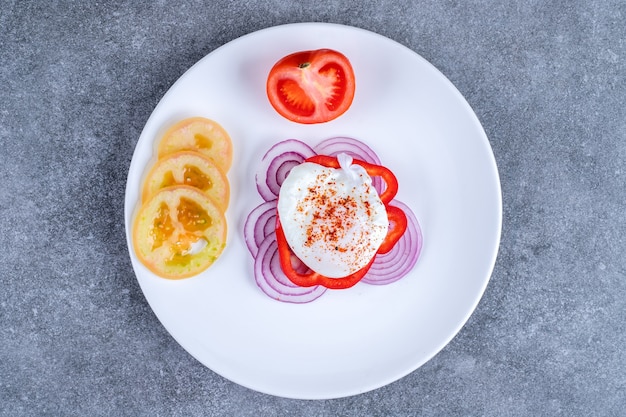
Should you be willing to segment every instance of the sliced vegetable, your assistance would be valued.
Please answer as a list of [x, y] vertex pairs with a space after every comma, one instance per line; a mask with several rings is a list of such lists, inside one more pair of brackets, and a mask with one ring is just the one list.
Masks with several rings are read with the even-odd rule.
[[417, 219], [412, 210], [405, 204], [397, 200], [393, 200], [390, 204], [390, 207], [398, 207], [405, 213], [407, 220], [407, 227], [405, 232], [399, 239], [392, 249], [386, 253], [379, 253], [376, 258], [375, 262], [361, 281], [363, 283], [375, 285], [387, 285], [399, 280], [409, 273], [413, 268], [420, 257], [423, 241], [421, 229]]
[[150, 199], [158, 190], [175, 185], [187, 185], [197, 188], [205, 193], [217, 203], [224, 212], [228, 206], [230, 191], [229, 183], [225, 173], [209, 158], [197, 152], [187, 151], [182, 151], [167, 155], [157, 161], [148, 174], [144, 182], [143, 194], [142, 198], [144, 202]]
[[180, 151], [195, 151], [203, 154], [212, 159], [216, 165], [226, 173], [231, 168], [233, 151], [230, 137], [223, 127], [214, 121], [203, 117], [193, 117], [180, 121], [169, 128], [163, 136], [158, 146], [158, 157], [161, 158], [169, 154]]
[[387, 213], [390, 225], [385, 239], [379, 248], [377, 254], [384, 254], [390, 251], [404, 233], [407, 227], [407, 218], [403, 210], [397, 207], [386, 204]]
[[198, 274], [214, 263], [224, 250], [226, 243], [227, 227], [225, 213], [229, 203], [230, 187], [226, 173], [232, 164], [232, 145], [230, 137], [217, 122], [203, 117], [193, 117], [180, 121], [169, 128], [158, 143], [157, 152], [158, 159], [148, 172], [143, 184], [142, 199], [133, 223], [132, 240], [136, 257], [151, 271], [162, 278], [177, 279], [187, 278]]
[[[366, 266], [354, 273], [342, 278], [330, 278], [313, 271], [305, 273], [299, 273], [293, 269], [291, 262], [292, 252], [288, 244], [279, 221], [276, 231], [280, 260], [283, 271], [290, 280], [300, 286], [321, 285], [328, 288], [337, 289], [343, 289], [351, 287], [361, 280], [365, 275], [374, 261], [374, 257]], [[406, 217], [399, 207], [389, 207], [388, 204], [397, 193], [398, 185], [395, 175], [388, 169], [380, 165], [376, 165], [354, 159], [352, 163], [362, 166], [371, 177], [377, 176], [382, 177], [386, 185], [385, 191], [380, 196], [381, 200], [385, 206], [389, 220], [393, 226], [389, 228], [387, 235], [379, 248], [377, 253], [385, 253], [390, 251], [406, 229], [407, 223]], [[338, 158], [325, 155], [317, 155], [307, 159], [306, 162], [310, 162], [333, 168], [341, 168]]]
[[254, 270], [255, 281], [260, 289], [268, 296], [279, 301], [295, 303], [305, 303], [310, 302], [320, 297], [327, 289], [322, 286], [314, 286], [304, 287], [293, 284], [285, 275], [280, 265], [277, 250], [277, 242], [274, 234], [266, 237], [259, 246], [257, 256], [255, 257]]
[[[254, 209], [247, 217], [244, 228], [244, 237], [249, 250], [255, 259], [255, 278], [258, 286], [269, 296], [280, 301], [293, 302], [310, 302], [322, 295], [326, 288], [320, 283], [326, 283], [329, 288], [346, 288], [359, 282], [376, 285], [385, 285], [394, 282], [407, 275], [415, 265], [420, 255], [422, 247], [422, 233], [417, 219], [408, 206], [394, 198], [397, 190], [397, 180], [393, 174], [381, 165], [377, 155], [364, 143], [352, 138], [330, 138], [313, 147], [314, 151], [327, 151], [335, 156], [342, 152], [350, 154], [356, 160], [360, 159], [364, 166], [374, 166], [373, 183], [378, 180], [380, 185], [379, 192], [383, 194], [390, 224], [386, 240], [364, 274], [360, 276], [361, 271], [336, 283], [328, 282], [322, 277], [309, 270], [292, 254], [285, 243], [279, 243], [284, 239], [276, 213], [277, 195], [270, 191], [266, 184], [267, 178], [280, 178], [273, 181], [279, 187], [288, 172], [276, 174], [279, 170], [273, 167], [272, 175], [257, 173], [257, 187], [265, 201]], [[275, 165], [282, 165], [279, 161], [291, 152], [297, 153], [300, 163], [309, 158], [334, 165], [336, 160], [326, 155], [302, 158], [302, 149], [310, 148], [301, 141], [291, 139], [276, 144], [263, 163], [263, 169], [268, 172], [273, 160]], [[389, 186], [383, 184], [389, 180]]]
[[292, 264], [293, 255], [285, 237], [283, 230], [279, 223], [276, 229], [276, 235], [278, 251], [281, 269], [288, 279], [297, 286], [308, 287], [320, 285], [327, 288], [334, 289], [344, 289], [352, 287], [363, 278], [371, 266], [375, 258], [374, 258], [364, 267], [356, 272], [345, 277], [337, 278], [330, 278], [311, 270], [304, 272], [298, 271]]
[[319, 155], [337, 156], [340, 153], [345, 153], [356, 159], [371, 163], [377, 165], [381, 165], [381, 161], [376, 153], [366, 144], [358, 140], [348, 137], [332, 137], [322, 141], [313, 148], [314, 152]]
[[328, 122], [340, 116], [351, 106], [355, 92], [355, 78], [353, 69], [347, 57], [336, 51], [327, 49], [297, 52], [284, 57], [273, 66], [269, 73], [266, 89], [270, 103], [279, 114], [291, 121], [308, 124]]
[[275, 199], [263, 203], [252, 210], [246, 219], [244, 226], [244, 239], [249, 250], [253, 257], [256, 257], [261, 243], [269, 236], [275, 234], [277, 214], [276, 215], [277, 204], [277, 200]]
[[[313, 148], [314, 152], [319, 155], [337, 156], [340, 153], [345, 153], [356, 159], [371, 163], [377, 165], [381, 165], [381, 161], [376, 153], [366, 144], [358, 140], [348, 137], [332, 137], [322, 141]], [[378, 192], [382, 193], [384, 184], [380, 177], [372, 177], [372, 183]]]
[[258, 192], [265, 201], [269, 201], [278, 198], [280, 187], [292, 168], [315, 154], [312, 148], [303, 142], [295, 139], [290, 139], [280, 142], [269, 149], [263, 157], [255, 178]]
[[[394, 174], [387, 168], [381, 165], [376, 165], [356, 159], [354, 159], [353, 163], [361, 166], [366, 169], [367, 173], [372, 177], [378, 177], [382, 178], [386, 186], [382, 194], [380, 194], [381, 200], [386, 206], [396, 194], [398, 189], [398, 183]], [[340, 165], [336, 157], [325, 155], [316, 155], [306, 160], [306, 162], [311, 162], [334, 168], [339, 168]]]
[[173, 279], [186, 278], [199, 273], [209, 267], [223, 251], [226, 240], [227, 228], [225, 216], [221, 210], [206, 194], [190, 186], [175, 186], [160, 190], [151, 199], [141, 206], [133, 227], [133, 243], [138, 259], [150, 270], [161, 277]]

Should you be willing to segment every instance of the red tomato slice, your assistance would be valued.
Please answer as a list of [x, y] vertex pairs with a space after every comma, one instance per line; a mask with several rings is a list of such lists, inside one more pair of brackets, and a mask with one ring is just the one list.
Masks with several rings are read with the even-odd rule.
[[267, 94], [271, 104], [279, 114], [292, 121], [305, 124], [323, 123], [335, 119], [341, 115], [351, 106], [355, 91], [355, 78], [353, 69], [348, 59], [342, 54], [329, 48], [311, 51], [303, 51], [288, 55], [277, 62], [270, 71], [267, 82]]

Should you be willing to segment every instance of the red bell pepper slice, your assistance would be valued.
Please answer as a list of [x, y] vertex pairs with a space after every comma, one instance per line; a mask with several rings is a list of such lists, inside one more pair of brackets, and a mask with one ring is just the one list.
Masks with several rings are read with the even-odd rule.
[[375, 257], [364, 267], [358, 271], [345, 277], [337, 278], [333, 278], [327, 277], [311, 270], [305, 273], [300, 273], [295, 270], [291, 262], [291, 258], [292, 252], [287, 242], [283, 231], [278, 220], [276, 232], [278, 247], [278, 251], [281, 268], [289, 280], [296, 285], [303, 287], [308, 287], [317, 285], [321, 285], [330, 289], [345, 289], [353, 286], [363, 278], [370, 268], [374, 261]]
[[388, 230], [387, 235], [377, 252], [379, 254], [384, 254], [389, 252], [395, 245], [407, 228], [408, 222], [406, 215], [403, 210], [397, 207], [389, 205], [386, 205], [388, 218], [391, 226]]
[[[387, 186], [380, 196], [381, 200], [385, 206], [394, 198], [398, 190], [398, 181], [394, 174], [386, 167], [369, 163], [361, 160], [353, 159], [352, 163], [362, 166], [371, 177], [376, 176], [381, 176]], [[336, 157], [324, 155], [316, 155], [306, 159], [305, 162], [313, 162], [327, 167], [336, 168], [340, 168], [340, 165]]]
[[[374, 256], [366, 266], [350, 275], [339, 278], [330, 278], [313, 271], [302, 273], [296, 271], [293, 266], [291, 260], [292, 253], [280, 224], [281, 220], [277, 219], [276, 233], [279, 257], [281, 268], [289, 280], [298, 286], [307, 287], [321, 285], [330, 289], [345, 289], [353, 286], [361, 280], [369, 270], [376, 257]], [[405, 213], [399, 208], [388, 204], [396, 195], [398, 188], [398, 183], [396, 177], [388, 168], [363, 161], [354, 159], [353, 163], [364, 167], [370, 176], [381, 176], [385, 182], [386, 186], [380, 197], [386, 208], [390, 226], [386, 237], [376, 253], [383, 254], [389, 252], [404, 233], [407, 227], [407, 219]], [[304, 160], [332, 168], [341, 168], [336, 157], [321, 155], [317, 155]]]

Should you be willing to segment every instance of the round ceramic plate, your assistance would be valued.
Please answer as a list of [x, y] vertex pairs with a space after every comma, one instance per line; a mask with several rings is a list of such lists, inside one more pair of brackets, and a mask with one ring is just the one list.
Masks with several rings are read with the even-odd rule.
[[[138, 280], [148, 302], [166, 329], [193, 357], [218, 374], [251, 389], [278, 396], [305, 399], [325, 399], [353, 395], [381, 387], [414, 371], [441, 350], [464, 325], [482, 296], [495, 263], [501, 231], [501, 193], [496, 164], [487, 137], [468, 103], [447, 79], [419, 55], [392, 40], [364, 30], [332, 24], [308, 23], [274, 27], [244, 36], [217, 49], [195, 64], [173, 85], [154, 110], [139, 139], [130, 165], [125, 200], [125, 220], [130, 256]], [[247, 214], [262, 201], [256, 190], [254, 172], [266, 150], [279, 141], [294, 137], [312, 145], [332, 136], [351, 136], [368, 144], [398, 177], [400, 187], [397, 198], [410, 206], [420, 221], [425, 243], [417, 265], [405, 278], [384, 287], [360, 283], [348, 290], [328, 291], [315, 302], [299, 305], [273, 301], [258, 289], [253, 278], [253, 261], [243, 240], [243, 227]], [[140, 197], [141, 183], [146, 170], [154, 161], [154, 145], [169, 126], [183, 118], [202, 116], [218, 121], [233, 137], [234, 159], [230, 173], [231, 199], [227, 214], [229, 230], [226, 249], [216, 263], [199, 276], [177, 282], [153, 276], [136, 258], [129, 234]], [[357, 89], [352, 107], [337, 120], [317, 125], [300, 125], [280, 117], [269, 104], [265, 91], [266, 76], [275, 62], [288, 53], [319, 48], [337, 49], [346, 55], [354, 67]]]

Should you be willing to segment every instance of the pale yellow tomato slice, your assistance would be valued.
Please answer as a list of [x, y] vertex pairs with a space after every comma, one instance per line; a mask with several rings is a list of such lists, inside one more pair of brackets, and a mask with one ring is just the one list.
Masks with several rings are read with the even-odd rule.
[[165, 156], [157, 161], [147, 175], [144, 184], [142, 201], [145, 202], [161, 189], [176, 185], [188, 185], [203, 191], [217, 203], [224, 212], [228, 207], [230, 192], [230, 187], [226, 174], [209, 158], [199, 153], [191, 151], [182, 151]]
[[204, 193], [190, 186], [174, 186], [159, 190], [152, 198], [142, 205], [135, 219], [133, 230], [133, 245], [138, 259], [150, 270], [163, 278], [176, 279], [186, 278], [196, 275], [205, 270], [220, 256], [226, 246], [227, 226], [224, 213], [214, 201]]
[[212, 159], [215, 163], [225, 174], [231, 168], [233, 152], [231, 138], [221, 125], [214, 121], [203, 117], [194, 117], [180, 121], [168, 129], [159, 143], [157, 151], [159, 159], [171, 153], [186, 150], [196, 151], [203, 154]]

